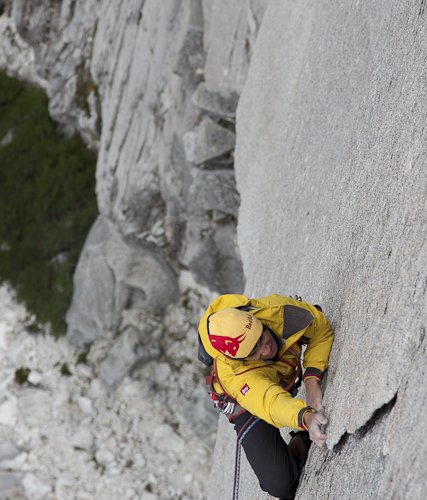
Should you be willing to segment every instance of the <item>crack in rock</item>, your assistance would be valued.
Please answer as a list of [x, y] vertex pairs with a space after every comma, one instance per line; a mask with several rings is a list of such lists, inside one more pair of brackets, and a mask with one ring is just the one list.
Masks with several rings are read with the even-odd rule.
[[386, 403], [376, 410], [374, 412], [367, 422], [360, 427], [353, 433], [346, 432], [342, 435], [337, 444], [333, 447], [332, 451], [335, 453], [340, 453], [345, 446], [351, 435], [357, 440], [361, 439], [365, 436], [385, 417], [391, 412], [397, 400], [397, 391], [392, 399]]

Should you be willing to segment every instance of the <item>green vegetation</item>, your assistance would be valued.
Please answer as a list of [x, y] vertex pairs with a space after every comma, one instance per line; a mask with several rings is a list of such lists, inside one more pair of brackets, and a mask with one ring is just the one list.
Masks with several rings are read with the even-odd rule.
[[85, 112], [86, 116], [90, 117], [90, 112], [88, 100], [92, 92], [95, 98], [95, 103], [98, 119], [96, 123], [96, 130], [99, 135], [101, 132], [101, 103], [98, 88], [91, 78], [89, 71], [85, 68], [83, 63], [76, 68], [77, 83], [76, 81], [76, 92], [74, 101], [76, 106]]
[[219, 125], [225, 128], [234, 132], [235, 132], [235, 124], [223, 118], [220, 118], [218, 121], [218, 125]]
[[66, 376], [72, 376], [72, 372], [71, 372], [67, 363], [63, 363], [60, 368], [60, 371], [61, 375]]
[[50, 322], [54, 336], [65, 333], [65, 316], [72, 294], [72, 276], [86, 235], [97, 214], [95, 194], [95, 173], [96, 155], [87, 149], [78, 137], [67, 138], [58, 133], [56, 124], [49, 118], [47, 97], [41, 90], [29, 87], [14, 79], [0, 73], [0, 280], [9, 280], [16, 290], [18, 297], [36, 316], [39, 322]]
[[25, 367], [21, 367], [15, 371], [15, 381], [20, 385], [22, 385], [26, 383], [31, 372], [30, 368]]
[[81, 352], [78, 356], [76, 362], [76, 364], [87, 364], [88, 359], [87, 361], [88, 352]]
[[206, 211], [207, 218], [210, 220], [213, 220], [213, 216], [214, 216], [213, 210], [210, 209]]

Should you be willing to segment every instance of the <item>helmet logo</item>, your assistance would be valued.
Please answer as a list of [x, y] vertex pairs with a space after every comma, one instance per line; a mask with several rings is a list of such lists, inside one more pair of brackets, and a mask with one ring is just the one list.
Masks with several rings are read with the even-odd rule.
[[239, 336], [235, 338], [230, 337], [213, 335], [209, 335], [210, 341], [213, 347], [224, 354], [229, 353], [233, 357], [235, 357], [239, 349], [240, 345], [243, 341], [245, 336], [245, 332]]

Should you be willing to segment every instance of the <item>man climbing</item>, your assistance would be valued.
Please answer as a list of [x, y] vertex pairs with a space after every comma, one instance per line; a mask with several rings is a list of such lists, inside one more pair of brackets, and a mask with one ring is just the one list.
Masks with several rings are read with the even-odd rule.
[[[333, 340], [333, 332], [329, 322], [319, 307], [303, 301], [277, 295], [272, 295], [258, 299], [250, 299], [242, 295], [229, 294], [221, 296], [212, 302], [202, 317], [199, 326], [200, 341], [199, 358], [213, 362], [212, 376], [208, 377], [211, 389], [211, 396], [219, 410], [226, 414], [237, 432], [237, 453], [241, 444], [263, 490], [276, 497], [290, 499], [294, 497], [302, 467], [305, 461], [311, 441], [322, 448], [327, 438], [320, 427], [328, 422], [323, 412], [320, 382], [326, 368]], [[279, 427], [290, 427], [297, 430], [288, 446], [280, 434]], [[306, 401], [295, 397], [302, 378], [305, 384]], [[301, 357], [304, 344], [303, 364], [304, 372], [302, 377]], [[235, 476], [235, 499], [238, 486]], [[239, 454], [235, 460], [239, 464]]]

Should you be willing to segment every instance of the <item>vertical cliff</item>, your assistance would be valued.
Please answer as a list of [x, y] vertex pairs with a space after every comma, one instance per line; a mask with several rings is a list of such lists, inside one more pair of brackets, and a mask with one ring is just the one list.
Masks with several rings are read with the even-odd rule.
[[[427, 51], [425, 0], [335, 3], [314, 1], [128, 0], [121, 2], [102, 0], [4, 0], [0, 2], [0, 68], [47, 89], [50, 113], [68, 135], [77, 131], [98, 154], [97, 196], [100, 215], [88, 236], [75, 277], [75, 296], [68, 315], [68, 338], [57, 342], [27, 333], [25, 312], [13, 302], [7, 289], [0, 288], [3, 304], [0, 334], [2, 384], [0, 396], [0, 494], [12, 491], [16, 498], [56, 498], [77, 492], [83, 498], [227, 498], [231, 495], [235, 439], [230, 425], [221, 417], [210, 483], [205, 491], [211, 436], [216, 424], [194, 363], [194, 324], [212, 293], [245, 290], [248, 295], [297, 293], [322, 305], [337, 330], [325, 390], [325, 404], [329, 418], [327, 450], [311, 449], [297, 498], [424, 499], [427, 486], [423, 467], [427, 460], [424, 375], [426, 370], [425, 333], [426, 250], [425, 246]], [[265, 498], [246, 463], [242, 467], [240, 499]], [[30, 369], [27, 381], [20, 387], [13, 377], [22, 365]], [[14, 327], [12, 315], [23, 323]]]
[[[45, 499], [70, 495], [69, 491], [100, 498], [203, 498], [213, 436], [216, 430], [216, 416], [206, 398], [201, 368], [195, 362], [197, 338], [194, 331], [201, 311], [214, 293], [243, 290], [244, 277], [236, 239], [237, 210], [240, 202], [234, 175], [235, 113], [267, 0], [249, 0], [233, 3], [222, 0], [126, 0], [121, 3], [101, 0], [0, 0], [0, 69], [45, 88], [51, 115], [66, 135], [78, 133], [98, 155], [96, 179], [99, 214], [88, 235], [74, 277], [74, 296], [67, 315], [68, 335], [57, 343], [41, 334], [33, 337], [27, 330], [29, 320], [13, 300], [13, 293], [5, 286], [0, 296], [11, 313], [0, 326], [0, 368], [6, 381], [0, 392], [0, 436], [7, 444], [0, 448], [0, 495]], [[19, 372], [22, 386], [13, 376]], [[38, 411], [37, 401], [42, 401], [43, 408]]]
[[[237, 115], [236, 176], [241, 199], [239, 215], [238, 240], [246, 277], [246, 293], [251, 296], [270, 293], [297, 294], [322, 305], [337, 333], [325, 390], [326, 411], [329, 418], [327, 450], [312, 449], [296, 498], [397, 499], [423, 499], [427, 490], [425, 467], [427, 455], [424, 376], [426, 369], [425, 319], [426, 281], [426, 142], [427, 90], [426, 86], [427, 30], [425, 1], [361, 3], [271, 1], [266, 11]], [[214, 473], [222, 469], [231, 477], [233, 449], [224, 447], [231, 430], [222, 422], [216, 453]], [[241, 498], [263, 498], [250, 471], [244, 467]], [[232, 486], [224, 481], [224, 490], [213, 492], [212, 498], [228, 494]]]

